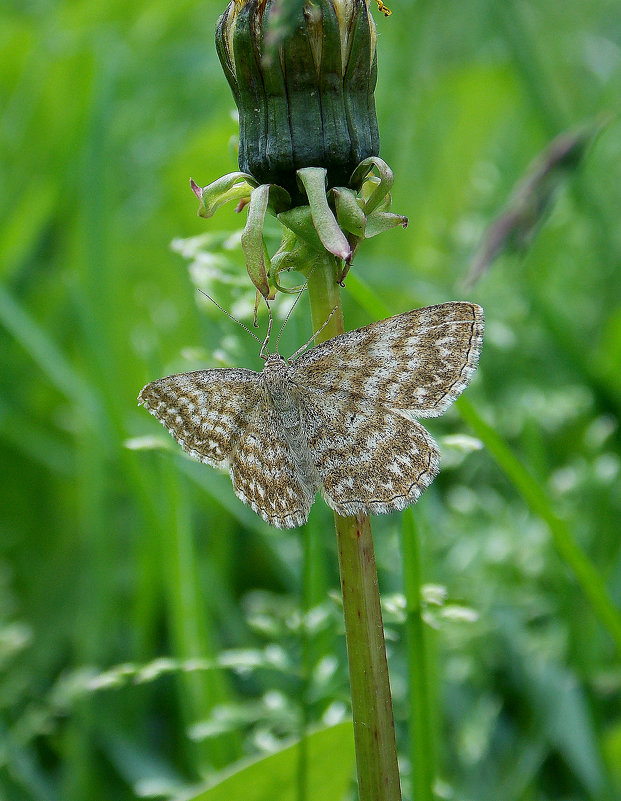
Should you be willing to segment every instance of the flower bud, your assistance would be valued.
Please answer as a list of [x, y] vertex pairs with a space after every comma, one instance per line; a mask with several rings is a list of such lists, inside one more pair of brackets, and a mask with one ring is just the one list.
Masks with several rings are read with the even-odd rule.
[[306, 167], [324, 167], [327, 171], [327, 186], [347, 186], [354, 170], [363, 159], [379, 154], [379, 138], [374, 100], [377, 71], [375, 25], [369, 11], [368, 0], [319, 0], [299, 2], [297, 9], [285, 9], [291, 16], [279, 41], [275, 41], [275, 21], [282, 21], [283, 0], [232, 0], [217, 24], [216, 43], [218, 54], [239, 110], [239, 167], [242, 172], [250, 173], [259, 184], [268, 183], [282, 185], [297, 202], [302, 196], [295, 170]]

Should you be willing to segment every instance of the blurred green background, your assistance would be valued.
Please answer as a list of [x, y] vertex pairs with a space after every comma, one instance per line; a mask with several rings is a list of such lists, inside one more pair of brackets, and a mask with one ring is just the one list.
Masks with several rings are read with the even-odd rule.
[[[334, 724], [348, 717], [348, 691], [334, 540], [328, 509], [318, 500], [304, 532], [272, 531], [234, 497], [228, 477], [186, 459], [134, 399], [143, 383], [174, 371], [229, 364], [260, 369], [256, 343], [217, 311], [198, 301], [195, 284], [207, 285], [223, 305], [248, 319], [252, 300], [235, 234], [244, 221], [226, 206], [211, 221], [199, 220], [188, 177], [203, 185], [235, 168], [233, 100], [216, 58], [212, 31], [223, 6], [210, 0], [0, 0], [0, 167], [0, 798], [10, 800], [176, 798], [244, 756], [267, 755], [307, 724]], [[410, 217], [410, 225], [371, 240], [360, 249], [344, 299], [347, 328], [426, 303], [466, 297], [485, 306], [488, 327], [480, 368], [466, 399], [499, 438], [471, 429], [456, 409], [428, 426], [442, 446], [445, 469], [414, 510], [422, 545], [438, 798], [465, 801], [571, 801], [618, 798], [621, 793], [621, 577], [619, 415], [621, 407], [621, 133], [621, 4], [605, 0], [402, 0], [387, 20], [378, 14], [379, 78], [376, 96], [383, 157], [395, 171], [393, 209]], [[505, 252], [473, 289], [461, 284], [489, 225], [532, 160], [556, 134], [604, 113], [612, 115], [558, 195], [528, 250]], [[406, 797], [410, 797], [408, 677], [404, 630], [400, 514], [373, 519]], [[309, 790], [308, 800], [339, 801], [353, 771], [350, 730], [308, 765], [329, 784]], [[308, 309], [301, 303], [286, 331], [283, 353], [294, 351], [310, 334]], [[274, 800], [294, 798], [295, 786], [281, 781]], [[528, 469], [532, 482], [520, 483], [513, 456]], [[602, 586], [609, 592], [606, 611], [594, 612]], [[507, 448], [513, 458], [503, 472], [497, 458]], [[169, 244], [208, 233], [207, 240]]]

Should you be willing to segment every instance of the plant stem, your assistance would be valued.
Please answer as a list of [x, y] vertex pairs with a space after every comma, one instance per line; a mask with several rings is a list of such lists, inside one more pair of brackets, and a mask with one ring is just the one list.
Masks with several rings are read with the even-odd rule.
[[[341, 517], [335, 513], [335, 519], [352, 701], [359, 795], [360, 801], [400, 801], [401, 795], [392, 707], [377, 575], [369, 516], [361, 514], [351, 517]], [[340, 294], [336, 278], [337, 262], [327, 253], [325, 258], [311, 274], [308, 285], [313, 330], [318, 330], [336, 306], [337, 310], [317, 339], [323, 341], [344, 332]]]
[[327, 251], [324, 258], [318, 256], [317, 262], [308, 276], [308, 291], [310, 303], [313, 331], [318, 331], [324, 324], [335, 307], [336, 311], [325, 327], [316, 338], [316, 343], [328, 340], [344, 332], [344, 324], [340, 292], [340, 288], [336, 281], [336, 260]]
[[378, 584], [370, 522], [367, 514], [344, 518], [335, 514], [335, 518], [349, 666], [360, 801], [399, 801], [401, 797], [392, 706]]

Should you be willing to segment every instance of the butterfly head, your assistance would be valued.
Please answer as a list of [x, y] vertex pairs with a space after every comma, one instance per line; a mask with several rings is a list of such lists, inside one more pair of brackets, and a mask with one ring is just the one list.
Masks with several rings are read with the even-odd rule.
[[269, 354], [263, 358], [265, 358], [264, 371], [277, 372], [281, 370], [287, 366], [287, 361], [284, 357], [277, 353]]

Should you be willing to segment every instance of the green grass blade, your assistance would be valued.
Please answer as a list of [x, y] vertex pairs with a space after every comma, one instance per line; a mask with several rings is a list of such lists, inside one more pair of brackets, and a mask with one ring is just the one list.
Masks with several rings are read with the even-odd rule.
[[422, 617], [422, 569], [419, 536], [416, 524], [414, 511], [410, 508], [404, 512], [401, 530], [401, 547], [403, 559], [403, 581], [406, 600], [406, 623], [407, 655], [410, 696], [409, 700], [410, 744], [409, 750], [412, 774], [412, 797], [418, 801], [433, 801], [433, 785], [435, 773], [435, 757], [433, 745], [433, 721], [431, 717], [425, 624]]
[[[168, 619], [176, 656], [180, 659], [216, 659], [216, 651], [197, 572], [198, 561], [195, 548], [188, 492], [182, 481], [176, 464], [166, 457], [163, 461], [163, 480], [169, 513], [166, 527], [162, 527], [161, 536], [162, 561], [166, 571], [165, 581], [168, 598]], [[181, 675], [182, 704], [188, 725], [209, 717], [214, 706], [229, 701], [226, 679], [221, 671], [207, 671]], [[232, 761], [239, 753], [237, 736], [230, 734], [196, 745], [204, 766], [221, 768]]]
[[457, 401], [456, 405], [465, 421], [469, 424], [499, 466], [534, 513], [544, 520], [550, 530], [557, 551], [574, 575], [578, 583], [600, 621], [612, 637], [620, 654], [621, 652], [621, 615], [611, 600], [604, 582], [600, 574], [579, 546], [567, 523], [555, 513], [546, 494], [537, 482], [494, 429], [483, 420], [468, 399], [462, 397]]
[[60, 391], [72, 402], [79, 404], [100, 418], [102, 414], [97, 398], [81, 375], [74, 369], [70, 362], [47, 334], [4, 287], [0, 287], [0, 322], [28, 353], [31, 358], [56, 388]]

